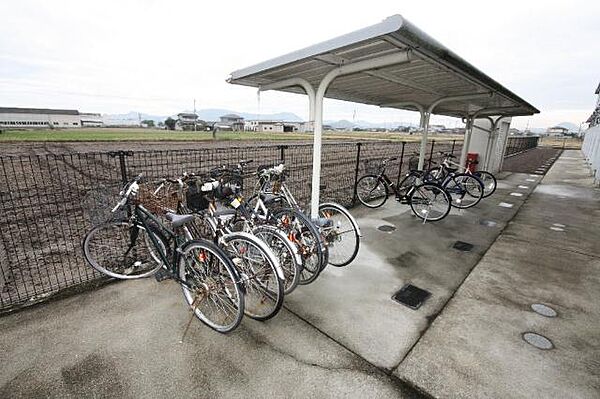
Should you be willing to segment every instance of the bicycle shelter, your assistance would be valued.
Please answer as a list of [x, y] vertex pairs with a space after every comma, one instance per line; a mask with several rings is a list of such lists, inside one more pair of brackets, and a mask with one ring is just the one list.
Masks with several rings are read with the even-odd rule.
[[231, 73], [227, 81], [231, 83], [255, 87], [260, 91], [277, 90], [294, 93], [307, 94], [309, 99], [309, 119], [314, 133], [311, 203], [313, 218], [318, 208], [321, 164], [321, 148], [323, 121], [323, 97], [386, 107], [420, 112], [420, 127], [423, 131], [419, 157], [419, 169], [423, 168], [428, 136], [430, 115], [435, 114], [463, 118], [466, 125], [465, 138], [460, 163], [464, 165], [473, 129], [473, 121], [478, 118], [487, 118], [491, 124], [488, 140], [488, 149], [497, 137], [496, 131], [501, 118], [536, 114], [539, 110], [479, 70], [408, 21], [400, 15], [394, 15], [379, 23], [329, 40]]

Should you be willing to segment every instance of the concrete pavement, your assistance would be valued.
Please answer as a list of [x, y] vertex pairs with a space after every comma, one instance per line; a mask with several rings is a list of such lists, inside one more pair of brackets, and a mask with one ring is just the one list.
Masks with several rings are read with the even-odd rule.
[[[579, 151], [565, 151], [527, 201], [518, 214], [462, 285], [448, 305], [394, 374], [426, 391], [434, 397], [471, 398], [491, 397], [512, 398], [599, 398], [600, 392], [600, 259], [600, 190], [594, 188]], [[539, 333], [553, 341], [554, 349], [541, 350], [526, 343], [521, 337], [526, 332]], [[535, 303], [545, 304], [557, 311], [558, 317], [546, 317], [534, 312], [530, 306]]]
[[[599, 273], [598, 223], [600, 216], [597, 191], [590, 188], [580, 154], [566, 152], [539, 184], [542, 175], [502, 174], [497, 193], [472, 209], [453, 213], [442, 222], [423, 224], [411, 215], [407, 207], [391, 200], [379, 210], [353, 209], [363, 231], [363, 244], [356, 262], [342, 269], [329, 267], [314, 284], [299, 288], [286, 299], [286, 309], [265, 324], [245, 319], [239, 329], [225, 337], [194, 321], [184, 343], [178, 342], [189, 316], [178, 286], [174, 282], [138, 281], [121, 282], [0, 318], [0, 398], [21, 397], [365, 397], [419, 397], [423, 394], [442, 397], [586, 397], [599, 392], [598, 373], [598, 301]], [[409, 281], [433, 294], [421, 308], [416, 311], [392, 301], [391, 295]], [[521, 341], [522, 332], [540, 332], [552, 340], [557, 348], [544, 352]], [[558, 318], [545, 318], [529, 310], [530, 303], [545, 303], [558, 310]], [[475, 245], [470, 253], [451, 247], [458, 239]], [[384, 224], [397, 228], [388, 233], [377, 229]]]

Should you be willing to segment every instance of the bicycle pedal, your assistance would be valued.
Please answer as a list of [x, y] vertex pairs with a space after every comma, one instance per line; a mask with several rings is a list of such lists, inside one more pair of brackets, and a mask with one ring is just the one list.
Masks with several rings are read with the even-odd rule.
[[161, 268], [159, 271], [154, 274], [154, 278], [155, 278], [157, 282], [160, 282], [171, 278], [171, 274], [167, 271], [165, 269]]

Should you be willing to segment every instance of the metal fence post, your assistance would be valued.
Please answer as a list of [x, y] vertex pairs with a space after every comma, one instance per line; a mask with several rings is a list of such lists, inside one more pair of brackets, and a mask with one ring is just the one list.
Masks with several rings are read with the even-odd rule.
[[432, 160], [435, 143], [435, 140], [432, 140], [431, 144], [430, 155], [428, 165], [428, 169], [432, 168], [431, 167]]
[[397, 183], [397, 188], [399, 185], [402, 171], [402, 167], [404, 156], [406, 142], [403, 141], [402, 143], [402, 147], [401, 151], [399, 168], [398, 172]]
[[359, 169], [361, 150], [362, 143], [358, 142], [360, 143], [356, 143], [357, 147], [356, 157], [355, 172], [354, 185], [354, 189], [353, 204], [356, 203], [357, 197], [357, 186], [359, 170]]
[[280, 153], [280, 159], [283, 164], [285, 161], [285, 149], [289, 148], [288, 147], [287, 145], [279, 145]]
[[455, 154], [454, 153], [456, 140], [453, 140], [451, 150], [451, 155]]
[[125, 159], [125, 157], [133, 155], [133, 151], [126, 151], [121, 150], [117, 151], [112, 151], [107, 153], [111, 157], [119, 157], [120, 172], [121, 174], [122, 183], [125, 184], [128, 182], [127, 169]]

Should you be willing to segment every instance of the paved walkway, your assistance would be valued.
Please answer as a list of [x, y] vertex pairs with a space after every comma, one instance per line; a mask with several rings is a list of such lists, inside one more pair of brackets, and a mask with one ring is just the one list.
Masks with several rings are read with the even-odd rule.
[[[394, 374], [437, 397], [486, 398], [600, 398], [600, 190], [594, 187], [579, 151], [565, 151], [527, 201], [518, 214], [467, 279], [444, 310]], [[540, 350], [524, 342], [521, 335], [527, 332], [539, 333], [553, 341], [554, 349]], [[558, 312], [558, 317], [545, 317], [532, 311], [531, 306], [534, 302], [548, 305]]]
[[[541, 176], [506, 173], [496, 194], [469, 211], [454, 212], [442, 222], [422, 225], [405, 207], [391, 201], [380, 210], [355, 209], [365, 240], [357, 260], [345, 269], [328, 268], [314, 284], [300, 288], [286, 299], [286, 310], [265, 324], [246, 319], [237, 331], [224, 337], [197, 323], [193, 323], [184, 344], [179, 341], [188, 317], [179, 288], [172, 282], [141, 281], [123, 282], [0, 318], [0, 397], [292, 397], [420, 397], [422, 392], [441, 397], [519, 397], [588, 396], [598, 389], [598, 338], [590, 333], [598, 327], [598, 244], [592, 239], [600, 214], [596, 192], [589, 187], [579, 154], [567, 152], [538, 186]], [[432, 292], [432, 297], [417, 311], [391, 301], [392, 294], [408, 281]], [[544, 352], [524, 344], [519, 334], [532, 330], [552, 338], [557, 349]], [[547, 303], [559, 311], [559, 317], [547, 320], [527, 309], [533, 301]], [[452, 248], [457, 239], [474, 244], [473, 252], [462, 252]], [[382, 224], [397, 227], [392, 233], [378, 230]], [[564, 231], [551, 230], [552, 223], [565, 224]], [[545, 389], [543, 377], [550, 377]]]

